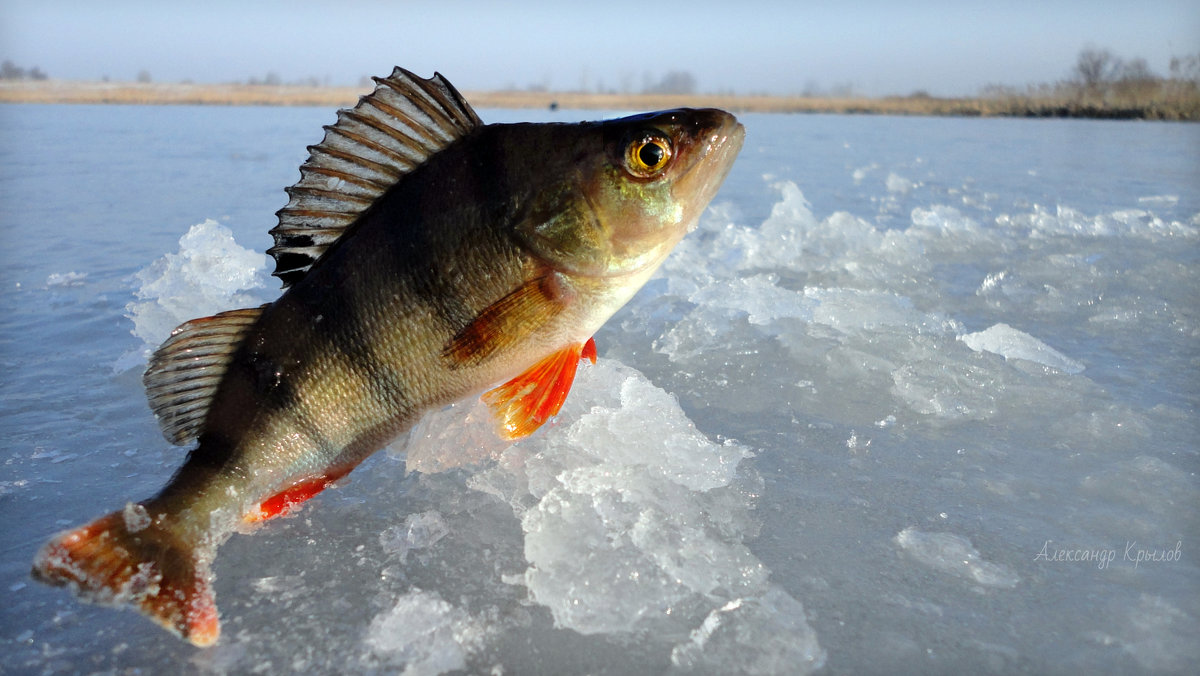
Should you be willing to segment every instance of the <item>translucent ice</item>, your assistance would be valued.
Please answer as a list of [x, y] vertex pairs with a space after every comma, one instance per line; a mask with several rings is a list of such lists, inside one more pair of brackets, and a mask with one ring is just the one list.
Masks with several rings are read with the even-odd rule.
[[885, 185], [888, 192], [891, 193], [904, 195], [910, 192], [916, 185], [910, 180], [893, 172], [888, 174], [885, 180]]
[[46, 284], [47, 288], [60, 287], [70, 287], [82, 285], [84, 281], [87, 277], [87, 273], [83, 273], [73, 271], [65, 273], [53, 273], [47, 277]]
[[400, 673], [408, 676], [434, 676], [467, 667], [467, 655], [480, 647], [486, 634], [464, 610], [455, 607], [443, 600], [437, 593], [414, 590], [398, 599], [391, 608], [378, 614], [371, 622], [366, 641], [375, 656], [386, 663], [404, 667]]
[[1066, 356], [1030, 335], [1003, 323], [998, 323], [983, 331], [962, 335], [959, 339], [973, 350], [990, 352], [1003, 356], [1007, 359], [1021, 359], [1045, 365], [1070, 374], [1076, 374], [1084, 371], [1084, 365]]
[[407, 516], [403, 525], [386, 529], [379, 538], [384, 551], [397, 556], [401, 563], [405, 562], [410, 551], [431, 547], [448, 534], [449, 529], [443, 517], [435, 510]]
[[733, 600], [709, 613], [700, 627], [691, 632], [690, 639], [676, 646], [671, 653], [672, 673], [769, 675], [780, 674], [807, 674], [823, 666], [825, 657], [800, 603], [774, 586], [760, 597]]
[[895, 537], [895, 542], [917, 561], [935, 570], [972, 581], [985, 587], [1014, 588], [1021, 579], [1005, 565], [985, 561], [969, 540], [951, 533], [937, 532], [923, 532], [911, 527], [903, 530]]
[[[527, 588], [530, 600], [549, 609], [556, 625], [584, 634], [625, 633], [651, 627], [679, 626], [701, 632], [679, 648], [678, 668], [709, 674], [768, 644], [779, 644], [762, 653], [762, 664], [818, 665], [821, 653], [799, 603], [767, 583], [767, 570], [741, 540], [754, 530], [750, 503], [737, 468], [750, 451], [735, 442], [715, 443], [696, 430], [673, 396], [650, 383], [642, 374], [608, 358], [580, 370], [568, 402], [548, 431], [517, 443], [488, 449], [496, 464], [476, 471], [467, 481], [474, 489], [505, 499], [521, 522], [527, 569], [509, 580]], [[432, 431], [448, 423], [471, 440], [479, 430], [491, 434], [486, 408], [475, 402], [439, 412], [408, 441], [407, 454], [420, 458], [420, 466], [440, 468], [457, 465], [462, 443], [449, 443]]]
[[229, 229], [210, 219], [192, 227], [179, 239], [179, 252], [167, 254], [136, 274], [140, 285], [136, 292], [137, 300], [126, 305], [126, 314], [134, 323], [133, 333], [152, 349], [158, 346], [176, 326], [192, 318], [214, 314], [224, 310], [262, 304], [268, 277], [268, 256], [242, 247], [236, 243]]
[[681, 411], [672, 396], [647, 382], [640, 373], [603, 359], [595, 367], [582, 370], [555, 434], [535, 437], [504, 452], [497, 467], [481, 473], [472, 482], [479, 489], [500, 495], [512, 504], [522, 522], [528, 567], [523, 580], [533, 599], [549, 608], [557, 624], [584, 633], [630, 631], [644, 618], [665, 618], [676, 604], [695, 599], [753, 592], [765, 583], [765, 569], [740, 541], [736, 524], [747, 519], [746, 507], [723, 499], [747, 450], [731, 442], [715, 444], [699, 433]]

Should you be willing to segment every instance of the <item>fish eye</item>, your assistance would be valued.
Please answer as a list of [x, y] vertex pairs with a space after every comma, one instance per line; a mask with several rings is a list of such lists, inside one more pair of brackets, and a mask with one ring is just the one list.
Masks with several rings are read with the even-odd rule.
[[626, 149], [626, 164], [629, 171], [636, 176], [643, 177], [650, 177], [662, 171], [668, 163], [672, 155], [672, 149], [669, 139], [656, 133], [648, 133], [637, 137], [629, 143]]

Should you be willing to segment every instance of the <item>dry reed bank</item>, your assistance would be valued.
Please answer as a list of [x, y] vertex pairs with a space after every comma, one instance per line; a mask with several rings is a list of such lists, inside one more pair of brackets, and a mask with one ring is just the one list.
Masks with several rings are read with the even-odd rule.
[[[999, 90], [968, 98], [938, 98], [919, 94], [905, 97], [855, 98], [784, 96], [744, 96], [692, 94], [604, 94], [598, 93], [515, 91], [463, 92], [468, 100], [478, 108], [546, 108], [622, 110], [648, 110], [687, 106], [709, 106], [744, 112], [1037, 117], [1072, 117], [1200, 121], [1200, 92], [1194, 84], [1165, 81], [1160, 86], [1127, 92], [1060, 86], [1025, 91]], [[275, 105], [345, 107], [353, 104], [366, 90], [359, 87], [318, 87], [293, 85], [229, 84], [188, 84], [38, 80], [34, 81], [0, 81], [0, 102], [100, 104]]]

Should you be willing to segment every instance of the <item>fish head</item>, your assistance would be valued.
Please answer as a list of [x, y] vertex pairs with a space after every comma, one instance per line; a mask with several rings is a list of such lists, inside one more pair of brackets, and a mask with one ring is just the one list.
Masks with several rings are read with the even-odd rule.
[[685, 234], [695, 228], [702, 212], [717, 192], [742, 146], [745, 130], [732, 114], [716, 109], [678, 109], [580, 125], [575, 152], [567, 154], [570, 163], [557, 171], [559, 179], [531, 199], [530, 218], [523, 219], [517, 226], [518, 236], [536, 255], [558, 271], [574, 276], [607, 278], [635, 275], [643, 278], [656, 269]]

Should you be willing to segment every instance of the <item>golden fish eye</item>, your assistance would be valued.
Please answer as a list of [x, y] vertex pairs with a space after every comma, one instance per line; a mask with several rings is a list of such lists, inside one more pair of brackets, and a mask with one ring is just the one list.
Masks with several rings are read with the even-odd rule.
[[653, 134], [649, 134], [637, 138], [628, 145], [626, 151], [626, 164], [630, 172], [636, 176], [649, 177], [661, 172], [667, 165], [672, 155], [672, 150], [670, 142], [667, 138]]

